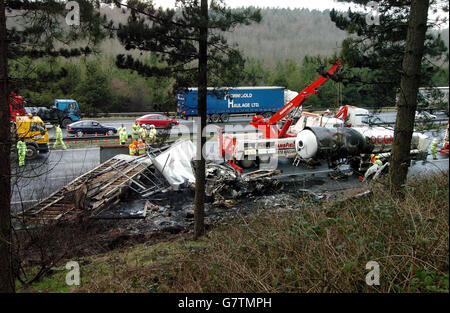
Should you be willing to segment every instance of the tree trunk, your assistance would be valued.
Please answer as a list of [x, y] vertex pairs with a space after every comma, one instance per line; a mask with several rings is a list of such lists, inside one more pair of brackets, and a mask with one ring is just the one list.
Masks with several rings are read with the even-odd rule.
[[197, 140], [200, 140], [200, 145], [197, 144], [196, 178], [195, 193], [195, 211], [194, 240], [197, 240], [199, 236], [204, 235], [204, 213], [205, 191], [205, 160], [203, 154], [203, 148], [206, 142], [206, 137], [203, 136], [203, 129], [206, 125], [207, 89], [207, 48], [208, 26], [208, 0], [201, 0], [201, 20], [199, 32], [199, 60], [198, 83], [198, 113], [200, 117], [200, 129], [197, 129]]
[[12, 268], [11, 253], [11, 231], [10, 208], [10, 144], [10, 131], [8, 95], [7, 76], [7, 52], [6, 29], [5, 6], [3, 0], [0, 0], [0, 187], [0, 278], [0, 292], [15, 292], [15, 287]]
[[390, 187], [392, 192], [400, 191], [406, 181], [410, 159], [410, 151], [412, 136], [414, 125], [415, 113], [417, 106], [417, 97], [420, 80], [421, 71], [421, 63], [423, 55], [425, 35], [427, 28], [427, 16], [429, 4], [429, 0], [412, 0], [408, 24], [408, 29], [405, 53], [403, 59], [399, 98], [397, 105], [397, 116], [394, 134], [394, 140], [392, 148], [392, 154], [389, 173], [390, 179]]

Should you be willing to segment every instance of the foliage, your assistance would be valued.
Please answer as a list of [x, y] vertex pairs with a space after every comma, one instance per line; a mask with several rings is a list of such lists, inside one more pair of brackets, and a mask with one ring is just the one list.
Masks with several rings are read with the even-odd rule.
[[[370, 86], [368, 95], [376, 101], [377, 106], [392, 106], [395, 102], [397, 92], [400, 86], [400, 80], [403, 57], [405, 49], [406, 37], [408, 26], [409, 5], [410, 1], [406, 0], [396, 1], [384, 0], [378, 2], [380, 21], [379, 25], [371, 25], [366, 22], [366, 14], [349, 10], [347, 13], [341, 13], [334, 10], [330, 12], [331, 19], [339, 29], [345, 30], [350, 36], [343, 41], [341, 55], [346, 64], [359, 70], [371, 69], [371, 76], [364, 75], [364, 71], [351, 71], [346, 78], [347, 83], [357, 82]], [[443, 59], [448, 62], [448, 49], [439, 34], [430, 31], [426, 34], [425, 49], [420, 80], [422, 86], [432, 86], [433, 78], [440, 69]], [[448, 12], [448, 5], [441, 8], [436, 0], [431, 2], [432, 9]], [[445, 19], [433, 21], [427, 26], [431, 28], [445, 22]], [[352, 0], [344, 2], [351, 2], [362, 6], [367, 4], [367, 0]]]
[[[234, 217], [227, 223], [212, 228], [203, 240], [194, 242], [183, 239], [155, 244], [148, 243], [80, 259], [83, 273], [81, 287], [70, 287], [72, 292], [294, 292], [449, 292], [449, 177], [447, 172], [408, 181], [405, 198], [400, 200], [386, 194], [384, 184], [378, 183], [372, 186], [374, 192], [372, 197], [321, 204], [305, 200], [301, 210], [294, 210], [287, 205], [275, 208], [266, 207], [252, 215]], [[28, 292], [46, 292], [67, 291], [64, 279], [65, 271], [56, 271], [53, 275], [22, 289]], [[367, 286], [365, 280], [368, 271], [365, 266], [371, 260], [380, 264], [380, 285]], [[358, 194], [361, 190], [352, 190], [348, 195]], [[33, 271], [33, 267], [26, 267], [25, 271]]]
[[[169, 77], [174, 77], [175, 81], [174, 92], [178, 89], [197, 85], [198, 73], [197, 63], [199, 55], [199, 42], [200, 38], [199, 27], [201, 20], [199, 0], [178, 0], [179, 10], [155, 8], [152, 3], [146, 3], [135, 0], [129, 0], [125, 5], [114, 0], [114, 4], [124, 6], [131, 11], [126, 25], [119, 25], [117, 36], [123, 46], [128, 50], [136, 49], [143, 52], [153, 52], [160, 61], [158, 65], [152, 65], [144, 64], [141, 60], [130, 55], [118, 54], [116, 63], [119, 68], [131, 69], [146, 77], [154, 76]], [[212, 0], [209, 5], [207, 26], [209, 30], [207, 39], [208, 55], [208, 83], [212, 86], [226, 85], [231, 86], [238, 84], [244, 64], [244, 59], [238, 50], [228, 45], [223, 33], [234, 29], [237, 25], [242, 24], [248, 25], [253, 22], [259, 22], [261, 18], [259, 10], [253, 9], [243, 9], [233, 11], [227, 8], [221, 0]]]

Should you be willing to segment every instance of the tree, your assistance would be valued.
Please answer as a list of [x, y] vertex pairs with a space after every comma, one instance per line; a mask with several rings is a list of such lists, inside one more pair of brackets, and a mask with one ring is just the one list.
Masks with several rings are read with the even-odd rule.
[[108, 107], [111, 106], [113, 98], [111, 90], [109, 87], [109, 79], [106, 73], [102, 69], [98, 62], [94, 61], [88, 61], [84, 59], [84, 63], [86, 67], [86, 73], [84, 79], [79, 85], [76, 91], [78, 95], [78, 98], [82, 112], [90, 114], [102, 111], [108, 112]]
[[6, 28], [5, 4], [2, 0], [0, 2], [0, 141], [0, 183], [2, 187], [0, 190], [0, 292], [14, 292], [15, 288], [11, 257], [11, 232], [10, 209], [10, 150], [11, 144], [10, 140], [9, 119], [8, 92], [7, 52]]
[[[430, 8], [435, 12], [448, 12], [448, 1], [442, 6], [438, 0], [413, 0], [383, 0], [378, 3], [379, 23], [366, 22], [369, 18], [364, 14], [349, 11], [346, 15], [338, 13], [333, 10], [330, 14], [332, 21], [340, 28], [355, 36], [343, 40], [342, 55], [345, 62], [359, 70], [367, 68], [371, 70], [372, 74], [366, 78], [371, 79], [367, 82], [371, 87], [370, 96], [377, 100], [378, 106], [384, 106], [396, 103], [396, 95], [399, 95], [397, 105], [398, 110], [392, 150], [390, 169], [390, 187], [392, 191], [399, 190], [406, 180], [409, 163], [409, 157], [417, 98], [418, 86], [432, 86], [433, 79], [440, 70], [440, 66], [435, 63], [442, 61], [444, 53], [448, 51], [442, 39], [431, 32], [427, 32], [427, 29], [447, 21], [446, 17], [439, 17], [432, 21], [427, 20], [427, 13]], [[358, 81], [363, 82], [360, 75], [354, 71], [346, 81]], [[363, 0], [352, 0], [351, 2], [365, 6], [369, 1]]]
[[397, 116], [394, 134], [394, 141], [392, 147], [392, 155], [389, 173], [391, 191], [395, 192], [400, 191], [402, 186], [406, 181], [408, 169], [410, 161], [410, 150], [412, 135], [414, 128], [415, 113], [417, 105], [417, 98], [418, 90], [421, 79], [421, 64], [424, 51], [424, 45], [427, 26], [427, 19], [429, 4], [429, 0], [412, 0], [409, 18], [405, 54], [403, 59], [399, 98], [397, 105]]
[[[340, 13], [334, 10], [330, 11], [330, 17], [337, 27], [351, 35], [342, 42], [341, 57], [346, 65], [347, 70], [343, 78], [345, 83], [356, 83], [370, 87], [365, 89], [369, 97], [373, 98], [378, 107], [395, 105], [396, 93], [400, 87], [401, 71], [405, 48], [408, 26], [408, 18], [410, 11], [410, 0], [377, 0], [378, 6], [379, 25], [365, 21], [370, 17], [362, 12], [354, 12], [350, 10], [346, 13]], [[425, 44], [420, 81], [421, 86], [431, 86], [433, 82], [433, 77], [440, 69], [442, 58], [448, 50], [440, 35], [429, 31], [425, 36]], [[432, 10], [448, 12], [448, 2], [442, 5], [438, 0], [431, 0]], [[436, 27], [446, 22], [447, 18], [438, 17], [427, 24], [429, 28]], [[369, 0], [340, 0], [364, 6], [368, 5]], [[372, 74], [365, 74], [368, 68]]]
[[[198, 82], [198, 111], [200, 118], [200, 133], [206, 125], [207, 95], [207, 63], [208, 57], [207, 53], [208, 29], [208, 0], [201, 0], [199, 34], [199, 51]], [[196, 167], [195, 204], [195, 213], [194, 240], [197, 240], [204, 232], [204, 211], [205, 189], [206, 178], [205, 171], [205, 159], [202, 152], [207, 139], [202, 135], [199, 134], [200, 140], [200, 145], [197, 145], [197, 152], [199, 148], [201, 153], [197, 153], [197, 159], [200, 155], [200, 160], [196, 160]]]
[[146, 64], [130, 55], [118, 55], [116, 63], [118, 67], [136, 70], [139, 74], [150, 77], [155, 76], [171, 76], [175, 77], [174, 91], [184, 88], [197, 85], [199, 94], [198, 101], [198, 112], [200, 119], [200, 123], [197, 128], [197, 158], [196, 163], [195, 214], [194, 239], [198, 238], [204, 231], [205, 168], [205, 160], [202, 152], [206, 141], [202, 131], [206, 123], [206, 92], [207, 84], [214, 86], [220, 86], [224, 84], [232, 86], [242, 80], [243, 74], [244, 60], [238, 50], [230, 47], [222, 34], [240, 24], [249, 24], [253, 21], [259, 22], [261, 18], [259, 10], [245, 9], [233, 11], [225, 7], [221, 0], [212, 0], [208, 9], [208, 0], [178, 0], [179, 10], [156, 8], [150, 3], [144, 3], [137, 0], [129, 0], [126, 4], [114, 1], [117, 6], [125, 6], [131, 12], [127, 25], [120, 25], [117, 31], [117, 36], [126, 49], [135, 49], [157, 53], [163, 66], [153, 66]]
[[[14, 292], [15, 287], [14, 280], [14, 268], [11, 255], [11, 242], [10, 197], [10, 179], [11, 175], [10, 162], [11, 147], [8, 96], [11, 90], [15, 90], [20, 86], [15, 84], [8, 84], [8, 60], [15, 59], [26, 56], [35, 59], [47, 56], [60, 56], [68, 57], [88, 54], [92, 51], [91, 47], [99, 42], [105, 35], [103, 28], [107, 23], [95, 10], [97, 1], [77, 0], [80, 6], [82, 22], [72, 27], [64, 27], [63, 22], [67, 13], [64, 2], [53, 0], [32, 1], [24, 0], [0, 0], [0, 123], [0, 157], [1, 161], [0, 170], [0, 180], [2, 187], [0, 193], [0, 291], [7, 292]], [[12, 21], [15, 25], [11, 28], [6, 28], [7, 13], [14, 12]], [[69, 44], [79, 43], [83, 39], [87, 40], [87, 45], [68, 49]], [[64, 46], [56, 49], [56, 45]]]

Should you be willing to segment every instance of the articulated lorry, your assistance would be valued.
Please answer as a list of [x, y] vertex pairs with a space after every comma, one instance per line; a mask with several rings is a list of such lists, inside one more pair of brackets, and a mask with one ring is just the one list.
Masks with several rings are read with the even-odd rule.
[[10, 114], [10, 121], [15, 121], [16, 116], [23, 116], [26, 114], [30, 113], [35, 116], [39, 116], [45, 123], [59, 124], [65, 129], [68, 125], [81, 119], [81, 111], [77, 102], [72, 99], [55, 99], [53, 106], [49, 108], [45, 107], [25, 107], [25, 103], [22, 96], [12, 93], [11, 93], [9, 98]]
[[[270, 86], [268, 87], [240, 87], [208, 88], [207, 99], [207, 111], [208, 121], [213, 123], [222, 122], [227, 122], [230, 116], [240, 114], [260, 114], [266, 117], [270, 117], [298, 94], [283, 87]], [[186, 118], [198, 115], [197, 105], [198, 105], [198, 88], [187, 88], [179, 91], [177, 95], [177, 113], [179, 117]]]
[[25, 109], [27, 113], [31, 113], [34, 115], [38, 115], [45, 123], [59, 124], [62, 128], [66, 128], [68, 125], [81, 119], [81, 111], [78, 104], [76, 100], [70, 99], [55, 99], [53, 106], [49, 108], [45, 107], [26, 107]]

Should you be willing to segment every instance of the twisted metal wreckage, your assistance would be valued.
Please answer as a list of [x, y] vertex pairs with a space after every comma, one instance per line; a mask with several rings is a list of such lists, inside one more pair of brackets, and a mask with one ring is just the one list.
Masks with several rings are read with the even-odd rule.
[[[115, 206], [131, 192], [143, 199], [151, 199], [155, 195], [187, 188], [193, 188], [195, 181], [193, 162], [196, 152], [195, 145], [189, 140], [179, 140], [172, 144], [168, 144], [161, 147], [148, 150], [146, 154], [138, 157], [121, 154], [115, 156], [86, 173], [73, 180], [35, 205], [18, 213], [13, 216], [16, 222], [26, 225], [33, 224], [48, 224], [66, 221], [71, 221], [79, 218], [102, 219], [102, 214]], [[282, 172], [276, 170], [270, 171], [261, 170], [241, 175], [228, 166], [209, 162], [207, 166], [207, 196], [217, 203], [229, 197], [236, 198], [257, 191], [262, 191], [267, 188], [277, 187], [279, 182], [270, 178]], [[145, 218], [147, 214], [147, 209], [152, 207], [152, 203], [148, 201], [141, 215], [130, 216], [127, 218]], [[119, 220], [128, 217], [116, 216]], [[104, 219], [111, 219], [110, 216]]]

